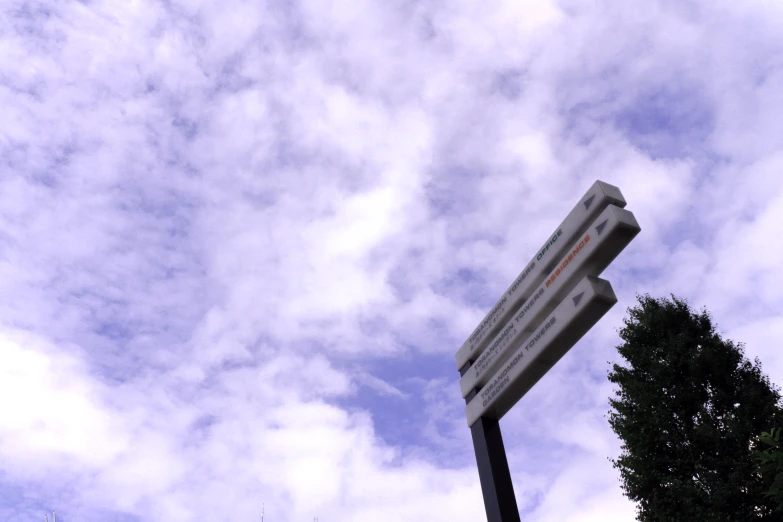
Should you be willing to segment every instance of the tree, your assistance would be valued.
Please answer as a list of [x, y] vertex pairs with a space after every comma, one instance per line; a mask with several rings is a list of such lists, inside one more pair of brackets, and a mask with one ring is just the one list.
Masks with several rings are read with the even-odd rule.
[[637, 520], [644, 522], [700, 521], [710, 522], [782, 521], [781, 513], [774, 511], [774, 500], [762, 496], [770, 477], [760, 472], [751, 454], [758, 446], [758, 433], [781, 422], [780, 394], [763, 373], [757, 358], [754, 365], [745, 358], [743, 346], [720, 338], [707, 311], [694, 312], [682, 298], [655, 298], [639, 295], [637, 306], [628, 309], [629, 315], [619, 333], [624, 343], [617, 348], [626, 365], [613, 364], [608, 377], [618, 388], [610, 401], [609, 423], [622, 442], [622, 454], [612, 464], [620, 471], [622, 487], [627, 497], [637, 503]]
[[754, 458], [758, 463], [760, 472], [770, 475], [772, 482], [763, 495], [773, 498], [777, 506], [777, 511], [783, 511], [783, 448], [781, 448], [781, 428], [774, 428], [769, 432], [762, 433], [759, 439], [767, 448], [763, 450], [757, 449], [752, 452]]

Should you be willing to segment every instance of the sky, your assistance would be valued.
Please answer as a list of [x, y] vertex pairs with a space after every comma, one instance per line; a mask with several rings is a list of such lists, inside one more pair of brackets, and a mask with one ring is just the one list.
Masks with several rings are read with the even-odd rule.
[[54, 509], [60, 522], [257, 521], [282, 522], [477, 521], [486, 517], [453, 354], [570, 209], [597, 178], [619, 187], [643, 230], [602, 276], [611, 282], [620, 302], [500, 421], [522, 520], [538, 522], [629, 521], [635, 516], [610, 462], [621, 448], [607, 421], [610, 362], [617, 362], [618, 329], [637, 294], [685, 297], [695, 308], [708, 307], [724, 337], [743, 343], [775, 385], [783, 382], [783, 272], [783, 118], [783, 4], [778, 0], [409, 1], [69, 0], [57, 2], [4, 0], [0, 12], [0, 521], [40, 521]]

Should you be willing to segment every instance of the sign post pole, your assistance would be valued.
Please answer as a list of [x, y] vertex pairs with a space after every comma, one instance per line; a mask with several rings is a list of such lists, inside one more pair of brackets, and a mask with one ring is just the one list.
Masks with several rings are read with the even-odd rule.
[[[507, 459], [498, 419], [482, 417], [470, 427], [484, 502], [488, 522], [521, 522], [519, 514]], [[470, 394], [466, 400], [467, 403], [476, 395], [475, 391]], [[470, 368], [466, 363], [461, 372], [463, 374]]]
[[481, 417], [471, 428], [473, 442], [486, 513], [488, 522], [521, 522], [519, 515], [511, 478], [498, 420]]
[[481, 417], [471, 428], [472, 437], [476, 456], [479, 475], [488, 522], [521, 522], [518, 510], [509, 469], [498, 420]]

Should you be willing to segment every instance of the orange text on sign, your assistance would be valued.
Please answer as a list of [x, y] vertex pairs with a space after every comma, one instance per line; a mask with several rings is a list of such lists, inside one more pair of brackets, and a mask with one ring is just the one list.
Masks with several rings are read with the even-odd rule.
[[583, 240], [578, 243], [578, 244], [574, 249], [563, 262], [551, 275], [546, 282], [546, 287], [549, 287], [561, 273], [563, 273], [568, 265], [579, 253], [590, 240], [590, 235], [586, 234]]

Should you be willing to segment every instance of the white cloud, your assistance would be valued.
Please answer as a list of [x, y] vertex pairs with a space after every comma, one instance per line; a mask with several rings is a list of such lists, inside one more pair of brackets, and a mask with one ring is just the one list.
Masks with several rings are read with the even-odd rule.
[[780, 363], [774, 342], [780, 324], [777, 265], [781, 199], [779, 102], [782, 10], [768, 2], [635, 2], [624, 4], [561, 2], [319, 2], [219, 3], [208, 1], [167, 3], [9, 4], [0, 26], [0, 306], [0, 396], [0, 428], [3, 487], [24, 488], [34, 504], [12, 501], [6, 512], [32, 519], [55, 503], [87, 520], [104, 520], [117, 511], [149, 521], [258, 517], [262, 502], [270, 520], [401, 520], [474, 520], [484, 515], [452, 354], [579, 195], [597, 178], [619, 185], [644, 230], [607, 272], [621, 302], [502, 422], [521, 506], [532, 520], [625, 520], [633, 516], [607, 460], [619, 447], [604, 418], [610, 388], [604, 380], [623, 314], [635, 293], [678, 294], [712, 310], [726, 335], [747, 343], [748, 355], [761, 357], [773, 381], [779, 381]]
[[91, 472], [111, 465], [116, 457], [129, 443], [121, 426], [112, 418], [110, 409], [102, 403], [100, 386], [88, 377], [86, 369], [77, 356], [57, 348], [34, 334], [16, 330], [0, 331], [0, 396], [4, 397], [0, 404], [0, 437], [5, 470], [28, 479], [44, 479], [49, 470], [61, 466], [82, 472]]

